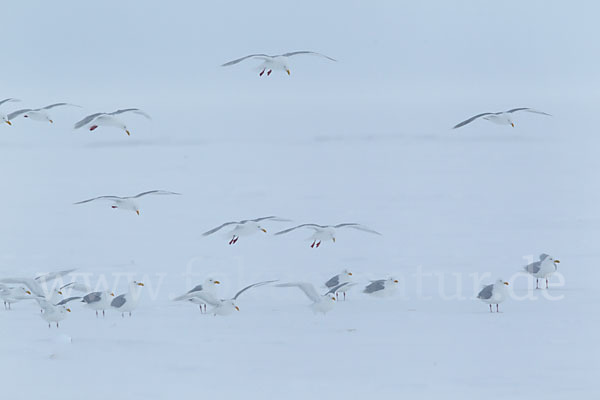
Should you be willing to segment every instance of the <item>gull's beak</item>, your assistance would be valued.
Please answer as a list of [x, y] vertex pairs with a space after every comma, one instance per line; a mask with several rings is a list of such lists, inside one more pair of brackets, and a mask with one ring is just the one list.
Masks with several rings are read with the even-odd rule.
[[332, 239], [334, 243], [336, 242], [336, 238], [334, 236]]
[[136, 210], [136, 214], [139, 216], [140, 215], [140, 211], [138, 210]]
[[352, 272], [348, 272], [348, 275], [351, 276], [353, 275]]
[[216, 284], [220, 284], [220, 281], [216, 280], [213, 282]]
[[290, 75], [291, 75], [291, 73], [289, 69], [286, 69], [287, 74]]
[[332, 301], [336, 301], [335, 297], [332, 297]]
[[137, 283], [138, 286], [143, 286], [145, 285], [141, 282]]
[[130, 131], [126, 130], [125, 131], [128, 136], [130, 136]]
[[66, 309], [67, 312], [71, 312], [71, 309], [69, 308]]
[[110, 295], [114, 297], [115, 296], [113, 292], [111, 292]]
[[514, 127], [515, 126], [514, 123], [511, 122], [511, 126]]
[[62, 291], [58, 291], [57, 293], [61, 295], [63, 295]]
[[560, 263], [560, 261], [558, 260], [554, 260], [554, 263]]
[[238, 306], [235, 306], [235, 308], [237, 311], [241, 311], [240, 310]]
[[394, 280], [394, 283], [398, 283], [398, 280]]
[[266, 229], [262, 228], [261, 229], [262, 231], [266, 233], [268, 231]]
[[52, 123], [53, 123], [53, 120], [49, 119], [49, 122]]
[[30, 295], [31, 295], [31, 292], [28, 290], [25, 292]]
[[504, 284], [508, 286], [510, 284], [507, 282], [503, 282]]
[[9, 121], [7, 120], [5, 121], [8, 125], [12, 125], [13, 124]]

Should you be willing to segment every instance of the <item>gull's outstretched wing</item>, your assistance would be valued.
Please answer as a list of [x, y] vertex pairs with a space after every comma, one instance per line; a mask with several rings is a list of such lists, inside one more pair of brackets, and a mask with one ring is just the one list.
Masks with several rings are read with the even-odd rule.
[[265, 281], [256, 283], [248, 286], [244, 288], [237, 292], [235, 296], [234, 295], [233, 300], [237, 300], [238, 297], [245, 291], [251, 288], [265, 285], [271, 283], [276, 282], [276, 280], [271, 280], [269, 281]]
[[290, 283], [286, 283], [275, 285], [278, 287], [297, 287], [304, 292], [309, 299], [315, 303], [321, 301], [321, 296], [317, 292], [315, 288], [311, 283], [305, 282], [294, 282]]
[[150, 190], [152, 191], [148, 191], [140, 193], [134, 196], [128, 197], [125, 198], [139, 198], [143, 196], [150, 195], [182, 195], [179, 193], [162, 190]]
[[79, 292], [89, 293], [92, 292], [92, 288], [84, 284], [77, 282], [71, 282], [66, 284], [59, 288], [61, 290], [69, 288], [70, 289]]
[[232, 222], [228, 222], [224, 223], [221, 225], [203, 233], [202, 235], [205, 236], [211, 235], [212, 234], [227, 226], [231, 225], [238, 224], [242, 223], [244, 221], [230, 221]]
[[294, 51], [296, 52], [291, 52], [283, 54], [282, 55], [282, 56], [287, 57], [304, 54], [313, 55], [319, 56], [330, 60], [333, 61], [337, 61], [337, 60], [326, 55], [319, 53], [311, 51]]
[[530, 108], [526, 108], [522, 107], [524, 108], [516, 108], [506, 111], [506, 113], [512, 113], [520, 111], [524, 111], [532, 113], [540, 114], [543, 115], [550, 116], [552, 115], [541, 111]]
[[227, 66], [233, 65], [250, 58], [256, 58], [266, 60], [271, 59], [274, 57], [264, 54], [253, 54], [231, 61], [221, 65], [222, 67]]
[[42, 275], [36, 277], [35, 280], [40, 283], [44, 283], [64, 276], [76, 270], [77, 269], [71, 269], [67, 270], [64, 270], [60, 271], [52, 272]]
[[474, 116], [466, 120], [461, 122], [453, 127], [452, 129], [455, 129], [461, 127], [470, 123], [479, 118], [484, 116], [493, 114], [494, 113], [487, 112], [486, 113], [482, 113]]
[[86, 116], [82, 119], [74, 124], [74, 129], [77, 129], [82, 127], [86, 125], [91, 122], [99, 116], [103, 115], [107, 115], [104, 113], [97, 113]]
[[144, 116], [145, 117], [148, 119], [152, 119], [151, 118], [148, 114], [141, 110], [136, 108], [130, 108], [126, 109], [120, 109], [116, 111], [107, 114], [110, 115], [118, 115], [120, 114], [129, 112]]
[[[262, 217], [250, 220], [254, 222], [259, 222], [265, 220], [270, 220], [280, 222], [288, 222], [291, 220], [282, 218], [275, 216], [269, 216], [267, 217]], [[244, 222], [246, 221], [241, 221]]]
[[78, 107], [82, 107], [80, 106], [68, 103], [60, 102], [62, 103], [55, 103], [44, 107], [39, 110], [46, 110], [61, 106], [67, 106]]
[[279, 235], [291, 232], [292, 231], [303, 227], [307, 227], [315, 229], [321, 228], [326, 228], [329, 226], [324, 226], [316, 224], [309, 223], [307, 224], [302, 224], [285, 230], [277, 232], [273, 235]]
[[8, 98], [0, 101], [0, 105], [1, 105], [8, 102], [17, 102], [21, 101], [18, 99], [12, 98]]
[[11, 120], [19, 116], [20, 115], [30, 111], [32, 111], [32, 109], [21, 109], [19, 110], [18, 110], [8, 114], [7, 117], [8, 120]]
[[343, 227], [351, 228], [371, 233], [379, 235], [381, 235], [382, 234], [378, 232], [362, 225], [357, 223], [343, 223], [341, 224], [336, 225], [333, 227], [337, 229], [340, 228], [345, 228]]
[[79, 296], [77, 297], [72, 297], [66, 298], [62, 300], [58, 303], [57, 302], [56, 306], [62, 305], [65, 305], [71, 301], [81, 299], [83, 298]]
[[125, 199], [124, 197], [114, 196], [100, 196], [98, 197], [97, 197], [73, 203], [75, 205], [82, 204], [98, 200], [109, 200], [113, 201], [117, 200], [121, 200]]

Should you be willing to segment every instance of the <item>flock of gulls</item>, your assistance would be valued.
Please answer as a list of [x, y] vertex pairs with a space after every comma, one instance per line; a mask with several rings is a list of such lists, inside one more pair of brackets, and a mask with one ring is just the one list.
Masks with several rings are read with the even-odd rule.
[[[71, 303], [78, 302], [95, 313], [104, 317], [106, 310], [113, 310], [124, 316], [137, 308], [144, 283], [136, 281], [130, 282], [128, 291], [119, 295], [110, 290], [99, 291], [81, 283], [74, 281], [58, 287], [52, 283], [71, 274], [75, 270], [64, 270], [34, 277], [0, 278], [0, 296], [7, 310], [12, 309], [13, 304], [21, 301], [34, 300], [39, 305], [41, 318], [47, 322], [49, 327], [59, 324], [71, 311]], [[346, 300], [346, 293], [359, 284], [355, 282], [351, 271], [344, 270], [323, 283], [323, 295], [313, 284], [306, 282], [280, 282], [276, 280], [257, 282], [244, 287], [228, 298], [221, 298], [216, 289], [221, 282], [211, 277], [173, 300], [179, 302], [188, 302], [198, 305], [202, 313], [207, 313], [207, 306], [211, 307], [210, 312], [215, 315], [228, 315], [240, 310], [238, 303], [239, 297], [248, 290], [268, 285], [284, 288], [297, 288], [306, 295], [314, 312], [324, 314], [332, 310], [340, 295]], [[246, 61], [259, 60], [257, 67], [260, 77], [269, 77], [275, 70], [291, 76], [290, 59], [297, 56], [308, 55], [335, 62], [334, 58], [312, 51], [295, 51], [277, 55], [252, 54], [224, 63], [222, 67], [229, 67]], [[311, 230], [310, 247], [316, 249], [326, 242], [335, 242], [339, 230], [353, 230], [376, 235], [380, 233], [359, 223], [342, 223], [331, 225], [305, 223], [278, 231], [273, 235], [284, 235], [300, 229]], [[73, 125], [74, 130], [84, 128], [93, 133], [100, 127], [115, 128], [132, 135], [124, 119], [129, 115], [136, 115], [151, 119], [148, 114], [137, 108], [125, 108], [110, 112], [98, 112], [86, 116]], [[291, 221], [275, 215], [252, 219], [226, 222], [203, 233], [204, 237], [224, 231], [229, 245], [235, 245], [241, 237], [266, 232], [265, 223]], [[52, 110], [61, 107], [81, 107], [67, 102], [54, 103], [40, 108], [23, 108], [5, 112], [6, 107], [21, 101], [12, 97], [0, 101], [0, 119], [10, 126], [18, 119], [26, 119], [39, 122], [53, 123]], [[151, 190], [131, 196], [104, 195], [76, 202], [76, 206], [100, 201], [108, 204], [113, 208], [140, 214], [140, 201], [149, 196], [177, 196], [181, 193], [162, 190]], [[521, 107], [499, 112], [484, 112], [471, 117], [455, 125], [453, 129], [461, 128], [481, 119], [497, 124], [515, 127], [514, 116], [520, 113], [531, 113], [546, 116], [551, 115], [531, 108]], [[495, 304], [497, 313], [500, 305], [508, 296], [508, 282], [498, 280], [480, 290], [477, 298], [488, 305], [491, 313]], [[539, 288], [539, 279], [546, 280], [546, 290], [549, 277], [556, 271], [559, 261], [546, 254], [541, 254], [538, 261], [524, 267], [524, 271], [536, 278], [536, 288]], [[393, 277], [368, 282], [361, 291], [369, 296], [387, 297], [397, 290], [399, 280]]]

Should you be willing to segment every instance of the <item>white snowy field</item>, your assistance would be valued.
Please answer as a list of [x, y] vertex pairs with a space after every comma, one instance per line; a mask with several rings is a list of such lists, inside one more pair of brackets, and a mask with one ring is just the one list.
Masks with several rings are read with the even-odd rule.
[[[0, 276], [29, 276], [53, 270], [77, 268], [74, 279], [94, 285], [100, 279], [120, 293], [133, 277], [146, 283], [139, 308], [128, 318], [111, 311], [104, 319], [75, 303], [59, 329], [46, 327], [34, 302], [14, 304], [12, 311], [0, 311], [2, 393], [8, 396], [63, 398], [161, 398], [193, 395], [219, 398], [280, 396], [285, 398], [340, 397], [474, 398], [485, 394], [489, 399], [559, 399], [575, 395], [590, 399], [600, 394], [593, 381], [600, 371], [597, 342], [600, 323], [597, 311], [599, 195], [595, 182], [597, 138], [587, 127], [586, 110], [566, 103], [545, 105], [554, 118], [524, 115], [514, 129], [481, 122], [458, 131], [448, 129], [464, 115], [452, 109], [430, 119], [418, 119], [419, 104], [395, 116], [393, 107], [373, 107], [365, 118], [359, 108], [338, 110], [334, 104], [313, 110], [303, 104], [304, 120], [286, 130], [260, 132], [260, 120], [286, 118], [286, 104], [264, 109], [256, 105], [220, 132], [185, 130], [193, 121], [173, 122], [150, 108], [155, 120], [131, 122], [131, 138], [118, 131], [72, 132], [70, 122], [79, 111], [68, 111], [53, 126], [23, 121], [2, 129], [0, 167], [4, 172]], [[309, 281], [319, 285], [345, 267], [353, 271], [358, 283], [393, 275], [401, 281], [401, 289], [390, 299], [369, 298], [356, 288], [326, 316], [312, 314], [300, 290], [271, 287], [258, 288], [240, 296], [240, 312], [226, 318], [201, 314], [196, 306], [169, 300], [210, 276], [221, 280], [220, 295], [229, 296], [245, 285], [261, 280]], [[337, 241], [312, 250], [303, 231], [275, 237], [270, 234], [294, 223], [360, 222], [383, 233], [381, 237], [352, 230], [340, 233]], [[266, 223], [268, 234], [243, 237], [232, 247], [222, 234], [202, 238], [201, 233], [226, 221], [273, 214], [294, 220], [290, 223]], [[99, 204], [71, 205], [76, 201], [103, 194], [126, 195], [152, 189], [180, 191], [182, 196], [152, 198], [143, 203], [140, 217]], [[550, 290], [531, 290], [532, 281], [517, 271], [543, 251], [561, 260], [559, 275], [552, 278]], [[498, 278], [508, 279], [513, 297], [502, 304], [498, 315], [474, 298], [482, 285]], [[321, 112], [339, 119], [340, 128], [302, 126]], [[362, 127], [358, 120], [376, 120], [380, 112], [388, 122], [387, 129]], [[207, 114], [208, 126], [217, 126], [217, 108]]]

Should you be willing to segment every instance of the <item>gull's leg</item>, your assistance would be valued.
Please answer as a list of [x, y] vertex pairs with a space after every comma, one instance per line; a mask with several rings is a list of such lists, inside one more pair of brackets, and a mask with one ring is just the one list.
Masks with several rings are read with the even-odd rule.
[[336, 299], [337, 301], [339, 299], [338, 294], [338, 292], [335, 293]]
[[320, 240], [316, 245], [316, 249], [317, 248], [320, 246], [321, 242]]
[[206, 303], [205, 305], [204, 303], [204, 313], [206, 313], [207, 307]]
[[539, 280], [540, 279], [536, 278], [536, 289], [539, 289]]
[[98, 310], [96, 310], [96, 316], [98, 319]]
[[314, 248], [316, 241], [317, 240], [313, 241], [313, 242], [310, 247], [313, 248]]
[[499, 312], [499, 304], [495, 305], [497, 306], [497, 312]]
[[269, 75], [273, 72], [272, 71], [270, 68], [267, 73], [267, 76], [271, 76]]
[[233, 244], [236, 244], [239, 238], [239, 236], [236, 236], [234, 240], [233, 239]]
[[105, 310], [102, 310], [103, 319], [105, 316]]
[[344, 298], [344, 302], [346, 299], [346, 292], [343, 292]]
[[124, 313], [122, 311], [122, 318], [124, 318]]
[[549, 287], [549, 281], [547, 277], [546, 279], [546, 289], [550, 288]]
[[59, 323], [57, 320], [56, 325], [56, 327], [59, 328]]
[[49, 323], [48, 322], [48, 327], [51, 328], [51, 324]]
[[490, 310], [490, 312], [494, 312], [492, 310], [492, 304], [489, 304]]
[[235, 234], [229, 242], [229, 245], [232, 245], [234, 242]]
[[260, 71], [259, 76], [261, 76], [262, 77], [265, 71], [265, 68], [263, 68], [261, 72]]
[[199, 308], [202, 313], [202, 306], [203, 305], [199, 304]]
[[130, 318], [132, 314], [130, 310], [129, 315]]

